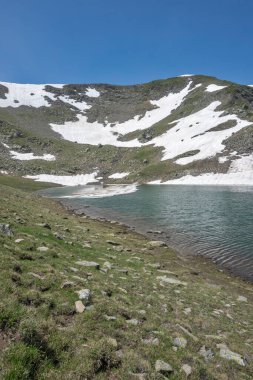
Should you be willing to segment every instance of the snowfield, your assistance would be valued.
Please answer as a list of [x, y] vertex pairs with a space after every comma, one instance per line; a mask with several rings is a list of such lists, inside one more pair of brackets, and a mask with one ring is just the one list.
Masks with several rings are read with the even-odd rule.
[[123, 172], [119, 173], [115, 173], [109, 176], [108, 178], [115, 179], [120, 179], [125, 177], [129, 175], [131, 173], [127, 172]]
[[[52, 100], [56, 100], [54, 94], [46, 91], [45, 89], [45, 85], [21, 84], [2, 82], [0, 84], [8, 88], [9, 92], [5, 94], [6, 99], [0, 99], [0, 107], [12, 107], [16, 108], [22, 106], [28, 106], [37, 108], [43, 106], [50, 107], [50, 103], [44, 98], [47, 97]], [[56, 85], [53, 86], [56, 87]]]
[[227, 173], [207, 173], [202, 175], [196, 176], [189, 175], [176, 179], [163, 182], [160, 180], [150, 182], [149, 184], [176, 185], [232, 185], [242, 185], [253, 186], [253, 154], [247, 156], [243, 156], [237, 160], [233, 160]]
[[[176, 164], [185, 165], [194, 161], [203, 159], [213, 157], [218, 153], [222, 152], [224, 148], [223, 141], [234, 133], [251, 124], [250, 122], [239, 119], [236, 115], [230, 115], [222, 116], [223, 111], [216, 111], [217, 107], [221, 104], [219, 101], [215, 101], [205, 108], [196, 113], [176, 121], [176, 125], [160, 136], [153, 139], [152, 143], [156, 146], [164, 147], [164, 154], [162, 160], [172, 159], [178, 156], [191, 151], [197, 151], [196, 154], [177, 159]], [[225, 130], [209, 132], [209, 130], [230, 120], [236, 120], [236, 126]]]
[[100, 96], [100, 91], [99, 93], [96, 89], [89, 87], [88, 86], [86, 93], [87, 96], [91, 97], [95, 97], [95, 98]]
[[148, 128], [170, 115], [172, 111], [180, 106], [187, 95], [199, 86], [198, 85], [190, 89], [192, 82], [191, 80], [183, 90], [178, 93], [170, 93], [159, 100], [152, 100], [149, 102], [157, 108], [146, 112], [144, 116], [136, 115], [134, 118], [122, 123], [117, 123], [113, 125], [109, 123], [105, 126], [99, 122], [88, 123], [87, 116], [79, 114], [78, 116], [78, 121], [74, 122], [67, 122], [62, 125], [56, 124], [51, 124], [52, 129], [61, 135], [64, 139], [82, 144], [87, 144], [96, 145], [100, 144], [107, 145], [105, 144], [121, 147], [139, 147], [148, 144], [142, 144], [136, 139], [128, 141], [118, 141], [118, 135], [124, 135], [137, 130], [143, 130]]
[[7, 144], [3, 143], [2, 144], [5, 148], [9, 149], [9, 153], [11, 154], [13, 159], [25, 161], [32, 160], [40, 160], [53, 161], [55, 160], [55, 156], [51, 154], [43, 154], [43, 156], [35, 156], [34, 153], [20, 153], [13, 150], [10, 150], [10, 148]]
[[205, 91], [208, 92], [213, 92], [221, 90], [227, 87], [228, 86], [222, 86], [214, 84], [212, 84], [208, 86], [207, 87]]
[[54, 183], [66, 186], [67, 186], [88, 185], [86, 184], [96, 182], [100, 181], [96, 178], [98, 173], [94, 172], [89, 174], [84, 174], [72, 176], [50, 175], [48, 174], [30, 175], [25, 176], [24, 178], [27, 178], [32, 179], [39, 182], [45, 182]]

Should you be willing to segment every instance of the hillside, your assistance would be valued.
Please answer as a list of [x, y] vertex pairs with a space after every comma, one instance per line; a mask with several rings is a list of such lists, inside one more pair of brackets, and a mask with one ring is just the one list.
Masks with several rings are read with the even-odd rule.
[[14, 188], [38, 189], [38, 184], [5, 176], [9, 186], [0, 185], [1, 198], [0, 209], [1, 276], [0, 297], [0, 378], [5, 380], [80, 379], [141, 380], [147, 379], [202, 380], [252, 380], [253, 364], [252, 285], [217, 269], [214, 265], [198, 257], [189, 258], [176, 256], [168, 247], [160, 242], [152, 242], [119, 224], [93, 220], [83, 215], [74, 215], [52, 201]]
[[133, 86], [120, 86], [103, 84], [41, 85], [26, 85], [1, 82], [0, 87], [0, 172], [23, 176], [28, 175], [38, 179], [63, 183], [61, 179], [49, 176], [78, 176], [74, 182], [72, 177], [67, 178], [68, 183], [83, 183], [99, 181], [114, 182], [139, 183], [155, 182], [186, 183], [253, 184], [253, 88], [206, 76], [194, 75], [166, 79]]

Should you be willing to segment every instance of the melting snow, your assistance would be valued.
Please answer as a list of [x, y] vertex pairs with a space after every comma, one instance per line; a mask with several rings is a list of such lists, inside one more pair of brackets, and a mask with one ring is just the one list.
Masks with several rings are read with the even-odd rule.
[[224, 86], [213, 84], [209, 85], [208, 85], [205, 91], [208, 92], [213, 92], [221, 90], [227, 87], [228, 86]]
[[150, 182], [149, 184], [171, 184], [177, 185], [181, 184], [186, 185], [242, 185], [253, 186], [253, 154], [248, 156], [244, 156], [232, 162], [229, 169], [227, 173], [208, 173], [197, 176], [188, 175], [177, 179], [171, 180], [161, 183], [161, 180], [155, 181]]
[[89, 87], [88, 86], [86, 93], [87, 96], [92, 97], [99, 97], [100, 95], [100, 91], [99, 93], [96, 89]]
[[120, 179], [125, 177], [129, 175], [131, 173], [127, 172], [123, 172], [119, 173], [115, 173], [109, 176], [108, 178], [115, 179]]
[[136, 191], [137, 191], [137, 186], [136, 184], [133, 184], [129, 185], [112, 185], [104, 187], [100, 186], [94, 186], [88, 185], [90, 186], [81, 187], [77, 189], [73, 187], [73, 193], [67, 195], [59, 196], [59, 198], [97, 198], [108, 197], [112, 196], [132, 193]]
[[[53, 93], [47, 92], [45, 89], [45, 85], [23, 84], [10, 83], [4, 82], [0, 82], [0, 84], [8, 88], [9, 92], [5, 94], [6, 99], [0, 99], [0, 107], [6, 107], [10, 106], [16, 108], [22, 106], [22, 105], [27, 106], [31, 106], [36, 108], [44, 106], [49, 107], [50, 103], [44, 98], [47, 97], [52, 100], [56, 100]], [[56, 87], [56, 85], [53, 86]]]
[[25, 178], [29, 178], [39, 182], [45, 182], [54, 183], [67, 186], [70, 186], [85, 185], [92, 182], [98, 182], [97, 176], [97, 172], [95, 172], [88, 174], [84, 174], [72, 176], [51, 175], [48, 174], [30, 175], [25, 176]]
[[137, 139], [129, 141], [118, 141], [118, 135], [124, 135], [128, 133], [149, 128], [149, 127], [170, 115], [175, 108], [179, 107], [187, 95], [197, 87], [190, 89], [192, 82], [191, 80], [183, 90], [178, 93], [171, 93], [158, 100], [150, 100], [151, 104], [158, 107], [150, 111], [147, 111], [143, 117], [137, 114], [134, 118], [122, 123], [117, 123], [113, 125], [107, 122], [106, 126], [97, 122], [89, 123], [86, 115], [78, 115], [78, 122], [67, 122], [63, 125], [55, 124], [51, 124], [52, 129], [61, 135], [64, 139], [82, 144], [98, 145], [99, 143], [103, 144], [107, 144], [120, 147], [139, 147], [147, 144], [140, 143]]
[[[223, 151], [224, 147], [222, 142], [234, 133], [251, 124], [250, 122], [239, 119], [237, 115], [231, 115], [221, 116], [224, 111], [216, 111], [216, 108], [221, 104], [219, 101], [215, 101], [205, 108], [184, 118], [178, 120], [176, 125], [165, 133], [151, 141], [157, 146], [164, 147], [164, 155], [162, 160], [167, 160], [194, 150], [200, 151], [194, 155], [180, 158], [175, 162], [178, 164], [185, 165], [194, 161], [212, 157]], [[229, 120], [235, 120], [238, 124], [231, 128], [219, 131], [207, 132], [207, 131], [220, 124], [228, 121]]]
[[[51, 154], [43, 154], [43, 156], [35, 156], [34, 153], [22, 153], [16, 152], [12, 150], [9, 150], [10, 154], [11, 154], [13, 159], [28, 161], [29, 160], [40, 160], [53, 161], [55, 160], [55, 156]], [[8, 149], [10, 149], [8, 145], [4, 143], [1, 143]]]

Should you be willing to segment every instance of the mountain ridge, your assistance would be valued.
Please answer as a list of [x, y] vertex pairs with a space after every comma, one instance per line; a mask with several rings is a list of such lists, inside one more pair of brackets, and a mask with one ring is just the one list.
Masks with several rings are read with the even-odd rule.
[[[152, 81], [144, 84], [126, 85], [91, 84], [33, 85], [0, 83], [0, 171], [20, 175], [38, 176], [44, 174], [58, 176], [89, 174], [97, 172], [97, 177], [107, 182], [120, 182], [120, 178], [111, 177], [116, 173], [129, 173], [123, 180], [128, 183], [167, 182], [187, 177], [200, 177], [204, 175], [224, 175], [216, 183], [227, 181], [232, 184], [253, 184], [253, 168], [251, 162], [253, 147], [253, 88], [213, 77], [200, 75], [189, 75]], [[233, 161], [238, 161], [238, 166], [242, 166], [239, 160], [244, 160], [245, 155], [249, 158], [245, 169], [246, 175], [233, 179], [230, 172]], [[51, 161], [44, 158], [51, 157]]]

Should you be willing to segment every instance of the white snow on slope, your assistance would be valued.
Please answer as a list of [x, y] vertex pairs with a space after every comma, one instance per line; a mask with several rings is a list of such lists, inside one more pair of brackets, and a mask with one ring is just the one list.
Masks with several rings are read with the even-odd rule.
[[[222, 152], [224, 148], [223, 141], [234, 133], [251, 124], [250, 122], [239, 119], [237, 115], [231, 115], [221, 116], [224, 111], [216, 111], [216, 108], [221, 104], [219, 101], [215, 101], [205, 108], [184, 118], [178, 120], [176, 125], [163, 134], [155, 138], [151, 142], [157, 146], [164, 147], [164, 154], [162, 160], [172, 159], [177, 156], [190, 151], [199, 150], [199, 152], [194, 155], [181, 158], [176, 161], [177, 164], [185, 165], [196, 160], [199, 160], [215, 156], [218, 153]], [[235, 127], [219, 131], [207, 132], [210, 129], [220, 124], [228, 121], [229, 120], [235, 120], [237, 123]]]
[[10, 106], [16, 108], [22, 106], [22, 105], [27, 106], [31, 106], [36, 108], [44, 106], [49, 107], [50, 103], [44, 98], [46, 96], [52, 100], [56, 100], [53, 93], [45, 91], [45, 85], [23, 84], [10, 83], [4, 82], [0, 82], [0, 84], [8, 88], [9, 92], [5, 94], [6, 99], [0, 99], [0, 107], [6, 107]]
[[242, 185], [253, 186], [253, 154], [248, 156], [244, 156], [232, 162], [229, 169], [227, 173], [208, 173], [197, 176], [188, 175], [177, 179], [171, 180], [161, 183], [161, 180], [149, 182], [152, 184], [157, 184], [178, 185], [182, 184], [183, 185]]
[[[28, 161], [29, 160], [40, 160], [53, 161], [55, 160], [55, 156], [51, 154], [43, 154], [43, 156], [35, 156], [34, 153], [22, 153], [11, 150], [9, 150], [10, 154], [11, 154], [13, 159]], [[7, 149], [11, 149], [10, 148], [7, 144], [3, 143], [2, 143]]]
[[109, 176], [108, 178], [115, 179], [120, 179], [125, 177], [129, 175], [131, 173], [127, 172], [123, 172], [119, 173], [115, 173]]
[[24, 178], [27, 178], [32, 179], [38, 182], [45, 182], [54, 183], [62, 185], [69, 186], [86, 185], [86, 184], [94, 182], [98, 182], [97, 176], [98, 172], [94, 172], [89, 174], [84, 174], [72, 176], [51, 175], [48, 174], [30, 175], [25, 176]]
[[195, 75], [193, 74], [184, 74], [182, 75], [178, 76], [180, 77], [190, 77]]
[[94, 88], [88, 87], [86, 91], [86, 95], [90, 97], [98, 97], [100, 96], [100, 92], [99, 92], [95, 89]]
[[52, 129], [61, 135], [64, 139], [82, 144], [89, 144], [94, 145], [103, 144], [107, 144], [120, 147], [139, 147], [147, 144], [142, 144], [136, 139], [129, 141], [118, 141], [118, 135], [124, 135], [128, 133], [149, 128], [154, 124], [165, 118], [171, 114], [172, 110], [180, 106], [186, 96], [198, 86], [191, 89], [190, 88], [192, 81], [189, 81], [188, 85], [178, 93], [171, 93], [158, 100], [150, 100], [151, 104], [158, 107], [150, 111], [147, 111], [144, 116], [136, 115], [134, 118], [122, 123], [117, 122], [114, 126], [109, 123], [105, 126], [97, 122], [89, 123], [86, 116], [80, 114], [76, 116], [80, 119], [76, 122], [67, 122], [63, 125], [55, 124], [51, 124]]
[[103, 187], [98, 185], [92, 186], [81, 187], [78, 189], [74, 188], [72, 194], [70, 194], [63, 196], [59, 196], [59, 198], [72, 198], [70, 199], [79, 198], [100, 198], [113, 196], [118, 195], [128, 194], [137, 191], [137, 186], [136, 184], [133, 184], [129, 185], [111, 185], [104, 188]]
[[248, 85], [249, 87], [253, 87], [253, 85]]
[[79, 102], [74, 99], [72, 99], [68, 96], [58, 96], [57, 100], [58, 99], [62, 101], [62, 102], [70, 104], [72, 106], [73, 106], [81, 111], [84, 111], [92, 107], [87, 104], [88, 103], [84, 102], [85, 101]]
[[209, 84], [211, 85], [208, 85], [205, 91], [208, 92], [213, 92], [221, 90], [227, 87], [228, 86], [224, 86], [213, 84]]

